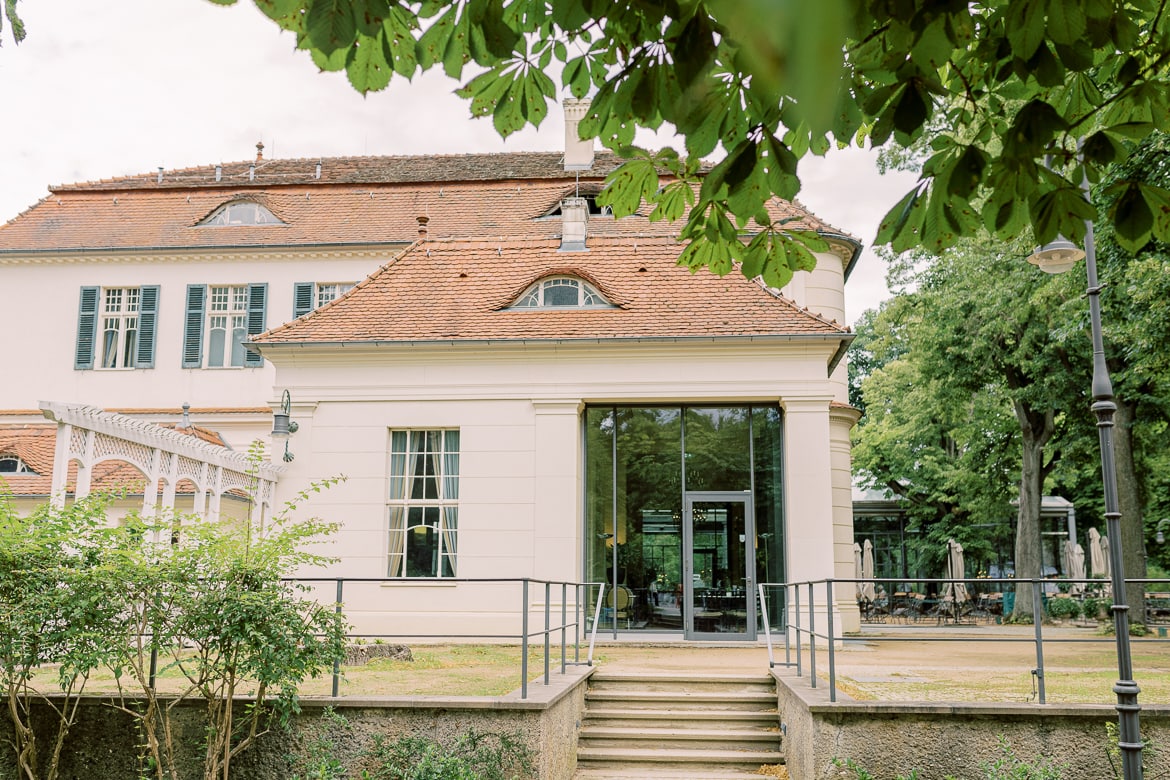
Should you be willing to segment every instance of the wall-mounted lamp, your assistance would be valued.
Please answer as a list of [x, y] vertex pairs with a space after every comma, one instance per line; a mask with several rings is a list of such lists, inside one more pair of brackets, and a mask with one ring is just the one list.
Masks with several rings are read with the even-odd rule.
[[1170, 519], [1162, 518], [1157, 524], [1156, 529], [1155, 542], [1159, 544], [1165, 543], [1165, 534], [1162, 529], [1166, 526], [1170, 526]]
[[291, 397], [289, 391], [284, 390], [279, 410], [273, 412], [273, 428], [271, 436], [275, 439], [283, 439], [285, 443], [285, 449], [283, 457], [284, 462], [291, 462], [295, 456], [289, 451], [288, 441], [290, 434], [296, 433], [299, 429], [299, 424], [291, 419]]

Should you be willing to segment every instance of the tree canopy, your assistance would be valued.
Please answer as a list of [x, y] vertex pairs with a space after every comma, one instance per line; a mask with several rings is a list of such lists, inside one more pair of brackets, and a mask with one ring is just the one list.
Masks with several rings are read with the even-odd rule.
[[[1079, 186], [1084, 178], [1097, 182], [1105, 168], [1128, 157], [1132, 141], [1170, 124], [1170, 34], [1162, 0], [825, 0], [815, 3], [767, 0], [510, 0], [421, 0], [254, 0], [260, 9], [295, 38], [323, 70], [345, 70], [353, 87], [364, 94], [436, 66], [461, 83], [473, 117], [490, 117], [501, 136], [541, 123], [559, 92], [555, 74], [570, 95], [593, 99], [579, 132], [632, 159], [612, 176], [607, 197], [617, 215], [631, 213], [643, 198], [654, 206], [653, 218], [688, 218], [682, 237], [691, 241], [680, 261], [726, 274], [737, 261], [745, 275], [781, 285], [795, 269], [809, 267], [817, 238], [770, 221], [762, 206], [773, 196], [792, 200], [800, 189], [798, 162], [808, 154], [825, 154], [833, 144], [909, 145], [931, 125], [949, 129], [935, 136], [919, 184], [888, 212], [876, 239], [899, 251], [919, 247], [938, 252], [982, 230], [1006, 239], [1031, 230], [1038, 244], [1062, 235], [1079, 240], [1087, 217], [1111, 222], [1121, 245], [1132, 252], [1154, 236], [1170, 241], [1170, 190], [1137, 181], [1116, 180], [1109, 212], [1099, 216]], [[685, 150], [653, 153], [631, 148], [636, 127], [656, 128], [666, 122], [685, 139]], [[689, 181], [699, 170], [696, 162], [721, 148], [725, 155], [703, 179], [697, 202], [686, 185], [659, 187], [660, 172]], [[736, 238], [753, 218], [763, 229], [746, 248]]]
[[[679, 261], [725, 274], [738, 262], [743, 273], [777, 286], [813, 262], [810, 252], [823, 246], [815, 235], [772, 223], [763, 206], [773, 196], [791, 200], [800, 191], [799, 160], [826, 153], [832, 145], [912, 145], [928, 127], [940, 127], [919, 182], [885, 217], [876, 240], [899, 251], [918, 247], [939, 251], [982, 230], [1005, 239], [1030, 231], [1039, 244], [1061, 234], [1078, 241], [1088, 217], [1112, 223], [1121, 246], [1132, 252], [1152, 237], [1170, 241], [1170, 190], [1137, 181], [1116, 180], [1108, 213], [1099, 215], [1080, 188], [1085, 177], [1096, 183], [1105, 168], [1127, 158], [1133, 141], [1170, 124], [1170, 35], [1164, 0], [819, 0], [507, 0], [253, 0], [325, 71], [345, 71], [353, 88], [364, 94], [437, 66], [458, 81], [474, 117], [489, 117], [503, 137], [544, 120], [561, 86], [574, 97], [592, 97], [592, 107], [579, 131], [631, 160], [612, 175], [606, 197], [619, 217], [649, 201], [653, 218], [687, 219], [681, 238], [691, 241]], [[636, 127], [655, 128], [669, 122], [685, 140], [685, 150], [653, 153], [632, 148]], [[697, 161], [722, 149], [722, 159], [705, 175], [696, 201], [689, 186], [699, 171]], [[14, 39], [24, 36], [14, 0], [3, 0]], [[754, 218], [761, 229], [746, 247], [737, 236]], [[662, 173], [681, 180], [659, 188]]]

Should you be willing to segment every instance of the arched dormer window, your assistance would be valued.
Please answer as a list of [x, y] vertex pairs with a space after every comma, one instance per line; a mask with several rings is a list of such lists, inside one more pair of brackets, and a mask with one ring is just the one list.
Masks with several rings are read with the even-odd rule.
[[531, 309], [542, 308], [546, 309], [573, 308], [613, 308], [612, 304], [592, 285], [580, 279], [569, 276], [556, 276], [542, 279], [530, 286], [509, 309]]
[[257, 202], [249, 200], [236, 200], [222, 206], [211, 215], [200, 223], [200, 226], [238, 226], [279, 225], [284, 223], [265, 207]]
[[34, 475], [37, 473], [27, 465], [23, 461], [20, 457], [14, 455], [0, 454], [0, 474], [23, 474]]

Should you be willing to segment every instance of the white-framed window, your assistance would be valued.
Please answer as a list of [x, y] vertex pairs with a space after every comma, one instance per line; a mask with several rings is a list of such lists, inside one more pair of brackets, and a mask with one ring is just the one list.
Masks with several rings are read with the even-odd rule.
[[108, 287], [86, 286], [81, 288], [75, 359], [75, 369], [112, 369], [153, 368], [157, 319], [161, 288], [156, 285], [132, 287]]
[[140, 289], [136, 287], [130, 288], [104, 288], [101, 318], [101, 360], [100, 367], [106, 369], [134, 367], [136, 358], [138, 342], [138, 318], [140, 298]]
[[25, 474], [34, 475], [37, 473], [22, 460], [19, 456], [6, 454], [0, 455], [0, 474]]
[[355, 282], [301, 282], [294, 285], [294, 318], [302, 316], [335, 300], [343, 295], [355, 286]]
[[316, 308], [323, 306], [338, 298], [353, 287], [354, 283], [316, 283]]
[[527, 289], [510, 308], [612, 308], [612, 304], [592, 285], [578, 278], [567, 276], [557, 276], [540, 280]]
[[459, 485], [459, 459], [460, 435], [457, 429], [432, 430], [391, 430], [390, 435], [390, 468], [388, 510], [388, 576], [404, 578], [448, 578], [456, 576]]
[[249, 293], [246, 285], [208, 286], [206, 367], [241, 367], [245, 365], [246, 350], [243, 345], [247, 338], [247, 326]]
[[199, 224], [208, 227], [273, 225], [285, 224], [265, 207], [254, 201], [240, 200], [227, 203]]
[[181, 366], [186, 369], [239, 367], [259, 367], [265, 363], [259, 354], [248, 351], [243, 347], [248, 338], [266, 331], [266, 304], [268, 295], [266, 282], [241, 285], [223, 284], [188, 284], [187, 289]]

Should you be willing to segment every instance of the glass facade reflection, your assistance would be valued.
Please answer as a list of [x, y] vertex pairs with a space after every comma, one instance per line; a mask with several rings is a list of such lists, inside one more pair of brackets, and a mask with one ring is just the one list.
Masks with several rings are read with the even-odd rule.
[[[750, 566], [757, 582], [783, 582], [784, 560], [782, 436], [780, 408], [778, 406], [590, 406], [585, 411], [585, 578], [608, 584], [601, 617], [603, 627], [633, 630], [746, 633], [744, 613], [755, 605], [747, 572]], [[716, 492], [737, 494], [750, 510], [733, 523], [711, 523], [713, 506], [698, 514], [684, 512], [685, 497], [699, 498]], [[720, 603], [719, 609], [699, 606]]]

